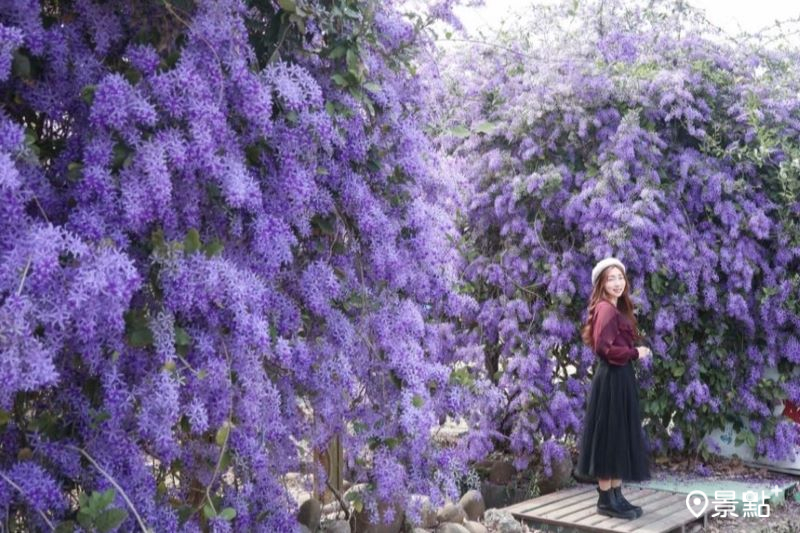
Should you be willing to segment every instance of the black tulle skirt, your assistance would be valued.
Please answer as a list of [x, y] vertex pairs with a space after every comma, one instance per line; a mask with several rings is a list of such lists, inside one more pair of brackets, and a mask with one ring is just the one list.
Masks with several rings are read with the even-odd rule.
[[577, 475], [589, 479], [622, 479], [628, 481], [641, 481], [650, 479], [649, 464], [649, 448], [642, 426], [639, 400], [638, 383], [635, 376], [633, 366], [630, 362], [623, 366], [611, 365], [599, 358], [598, 360], [588, 401], [581, 440], [579, 459], [576, 468]]

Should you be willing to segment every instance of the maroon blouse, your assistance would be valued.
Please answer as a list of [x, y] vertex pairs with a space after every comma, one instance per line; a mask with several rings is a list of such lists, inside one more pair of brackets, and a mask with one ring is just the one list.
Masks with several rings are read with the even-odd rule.
[[639, 358], [638, 350], [633, 345], [634, 336], [632, 324], [616, 307], [606, 300], [601, 300], [596, 306], [594, 311], [592, 337], [594, 350], [597, 355], [612, 365], [624, 366], [630, 360], [634, 360]]

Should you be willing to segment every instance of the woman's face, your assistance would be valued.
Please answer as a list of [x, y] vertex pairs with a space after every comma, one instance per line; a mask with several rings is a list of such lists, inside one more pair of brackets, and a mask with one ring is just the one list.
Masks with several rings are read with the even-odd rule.
[[610, 267], [607, 272], [604, 286], [604, 290], [606, 297], [615, 300], [623, 294], [626, 284], [624, 276], [621, 270], [617, 267]]

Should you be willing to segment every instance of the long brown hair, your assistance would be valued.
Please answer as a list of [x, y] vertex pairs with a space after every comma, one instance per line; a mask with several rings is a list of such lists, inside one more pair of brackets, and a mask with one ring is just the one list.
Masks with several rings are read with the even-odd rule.
[[611, 265], [602, 271], [593, 287], [588, 308], [588, 315], [586, 321], [581, 329], [581, 337], [584, 343], [588, 346], [593, 347], [592, 336], [593, 338], [593, 320], [595, 308], [601, 300], [609, 301], [603, 296], [604, 290], [604, 286], [609, 275], [611, 268], [617, 268], [622, 274], [625, 281], [625, 287], [623, 293], [618, 299], [616, 308], [624, 315], [625, 315], [633, 326], [634, 338], [639, 338], [638, 325], [633, 312], [633, 306], [630, 296], [628, 279], [624, 271], [615, 265]]

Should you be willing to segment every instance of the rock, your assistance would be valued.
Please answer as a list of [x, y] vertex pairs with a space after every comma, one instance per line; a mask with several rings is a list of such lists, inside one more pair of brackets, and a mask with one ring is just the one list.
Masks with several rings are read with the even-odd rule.
[[501, 508], [510, 505], [511, 499], [510, 488], [505, 485], [498, 485], [486, 480], [484, 480], [481, 485], [481, 494], [486, 508]]
[[565, 487], [570, 483], [570, 479], [572, 475], [573, 465], [571, 457], [565, 456], [563, 459], [555, 461], [551, 464], [552, 470], [552, 475], [548, 477], [542, 472], [543, 477], [538, 483], [539, 491], [541, 495], [552, 493]]
[[437, 511], [431, 503], [429, 497], [422, 495], [412, 495], [410, 499], [411, 501], [411, 505], [416, 507], [418, 505], [420, 509], [420, 522], [417, 527], [428, 529], [433, 529], [438, 525]]
[[490, 509], [485, 512], [484, 523], [487, 528], [498, 533], [523, 533], [523, 527], [513, 516], [510, 512], [497, 509]]
[[504, 485], [509, 483], [516, 471], [512, 463], [508, 461], [495, 461], [489, 473], [489, 481], [498, 485]]
[[306, 526], [312, 533], [316, 532], [319, 528], [321, 516], [321, 506], [319, 501], [313, 498], [312, 498], [305, 501], [300, 507], [297, 516], [298, 522]]
[[351, 502], [350, 495], [353, 494], [362, 492], [366, 490], [367, 484], [365, 483], [360, 483], [352, 485], [347, 489], [345, 491], [342, 497], [343, 501], [347, 503]]
[[486, 508], [483, 497], [479, 491], [473, 490], [468, 490], [462, 497], [459, 503], [465, 512], [468, 520], [477, 521], [481, 518]]
[[400, 533], [403, 528], [405, 517], [402, 507], [398, 505], [394, 506], [393, 520], [389, 523], [385, 523], [384, 514], [389, 506], [381, 503], [378, 507], [379, 512], [374, 521], [370, 519], [370, 514], [365, 508], [360, 512], [355, 512], [351, 517], [352, 531], [355, 533]]
[[339, 512], [341, 511], [341, 506], [339, 501], [333, 501], [322, 506], [322, 514], [329, 514]]
[[462, 523], [466, 518], [466, 513], [460, 504], [449, 503], [439, 510], [437, 514], [437, 519], [440, 524], [445, 523]]
[[470, 533], [488, 533], [488, 529], [482, 524], [478, 522], [474, 521], [465, 521], [463, 525]]
[[337, 520], [335, 521], [329, 522], [322, 527], [321, 531], [327, 533], [351, 533], [351, 529], [348, 521], [344, 520]]
[[[375, 520], [371, 520], [369, 511], [364, 508], [359, 512], [353, 511], [350, 518], [351, 530], [355, 533], [399, 533], [403, 528], [405, 516], [401, 506], [395, 504], [393, 518], [390, 523], [384, 523], [384, 514], [389, 507], [386, 503], [378, 506], [378, 515]], [[366, 490], [367, 484], [363, 483], [352, 485], [343, 496], [343, 500], [350, 503], [361, 498], [355, 495]]]
[[310, 529], [306, 526], [304, 524], [300, 524], [299, 530], [299, 533], [312, 533]]
[[439, 525], [435, 531], [435, 533], [470, 533], [469, 530], [460, 524], [450, 522], [446, 522]]
[[430, 530], [422, 528], [417, 527], [412, 530], [412, 533], [430, 533]]

